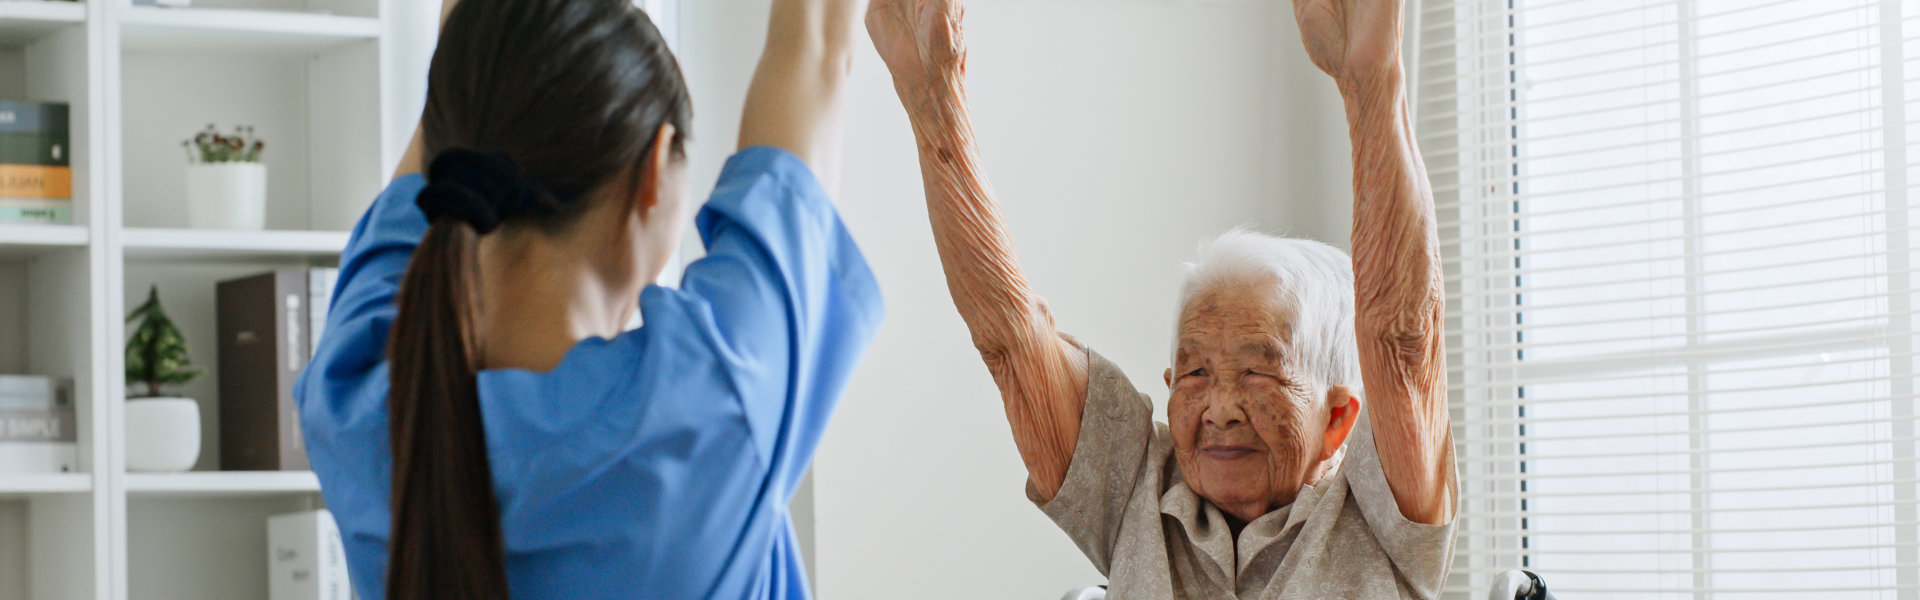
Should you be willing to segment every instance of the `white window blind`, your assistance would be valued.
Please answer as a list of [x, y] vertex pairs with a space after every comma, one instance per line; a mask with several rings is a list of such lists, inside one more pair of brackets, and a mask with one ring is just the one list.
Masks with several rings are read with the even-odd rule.
[[1449, 596], [1481, 598], [1494, 574], [1516, 567], [1536, 571], [1561, 598], [1817, 597], [1824, 598], [1920, 598], [1915, 410], [1915, 248], [1910, 183], [1920, 156], [1920, 0], [1412, 0], [1408, 32], [1418, 135], [1434, 186], [1447, 271], [1450, 392], [1464, 503]]

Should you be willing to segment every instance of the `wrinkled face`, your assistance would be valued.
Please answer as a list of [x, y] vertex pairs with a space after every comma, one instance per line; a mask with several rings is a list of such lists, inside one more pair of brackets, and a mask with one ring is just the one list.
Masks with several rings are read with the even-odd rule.
[[1171, 371], [1169, 413], [1176, 458], [1187, 482], [1196, 494], [1245, 521], [1291, 501], [1321, 460], [1323, 435], [1327, 425], [1323, 392], [1312, 389], [1291, 346], [1293, 317], [1265, 286], [1226, 286], [1196, 295], [1184, 309], [1179, 325], [1175, 364]]

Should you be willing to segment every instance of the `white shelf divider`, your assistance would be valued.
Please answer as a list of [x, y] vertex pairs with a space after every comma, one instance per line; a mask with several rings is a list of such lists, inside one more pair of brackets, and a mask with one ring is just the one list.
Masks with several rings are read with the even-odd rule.
[[89, 243], [90, 237], [88, 229], [82, 225], [54, 224], [0, 224], [0, 253], [6, 253], [11, 248], [17, 250], [30, 250], [38, 248], [83, 247]]
[[123, 231], [123, 245], [129, 259], [196, 259], [200, 260], [239, 259], [263, 259], [338, 256], [345, 246], [350, 233], [341, 231], [232, 231], [150, 228], [128, 228]]
[[297, 471], [230, 471], [226, 472], [145, 473], [129, 473], [124, 481], [128, 494], [200, 497], [221, 497], [318, 493], [320, 484], [313, 472]]
[[87, 18], [87, 4], [79, 2], [59, 2], [43, 0], [0, 0], [0, 46], [9, 47], [19, 46], [65, 28], [81, 26]]
[[16, 496], [46, 494], [79, 493], [90, 492], [93, 488], [93, 475], [86, 473], [66, 473], [26, 474], [10, 473], [0, 475], [0, 496]]
[[193, 8], [179, 9], [135, 6], [122, 10], [123, 47], [128, 50], [191, 51], [235, 51], [282, 53], [315, 53], [354, 42], [379, 39], [382, 23], [376, 18], [293, 12]]
[[45, 0], [0, 0], [0, 18], [11, 20], [23, 20], [77, 24], [84, 21], [87, 15], [86, 4], [82, 2], [65, 2]]

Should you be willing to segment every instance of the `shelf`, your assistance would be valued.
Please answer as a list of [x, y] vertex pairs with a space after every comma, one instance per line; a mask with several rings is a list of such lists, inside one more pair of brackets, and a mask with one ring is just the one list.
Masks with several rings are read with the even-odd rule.
[[237, 231], [141, 228], [125, 229], [123, 243], [128, 259], [151, 260], [267, 260], [293, 258], [337, 258], [346, 245], [349, 234], [343, 231]]
[[92, 490], [92, 475], [84, 473], [0, 473], [0, 497], [13, 497], [29, 495], [45, 494], [84, 493]]
[[0, 258], [19, 258], [33, 256], [61, 249], [85, 247], [89, 241], [89, 232], [84, 226], [63, 224], [0, 224]]
[[320, 490], [316, 475], [310, 472], [298, 471], [235, 471], [229, 472], [143, 473], [127, 474], [126, 487], [129, 494], [159, 496], [218, 497], [275, 495], [316, 493]]
[[129, 7], [122, 12], [123, 44], [129, 50], [186, 51], [229, 51], [278, 54], [314, 54], [356, 42], [378, 39], [382, 25], [377, 18], [340, 16], [310, 13], [191, 8]]
[[78, 2], [62, 2], [39, 0], [0, 0], [0, 47], [14, 47], [21, 46], [66, 28], [80, 26], [86, 19], [86, 5]]

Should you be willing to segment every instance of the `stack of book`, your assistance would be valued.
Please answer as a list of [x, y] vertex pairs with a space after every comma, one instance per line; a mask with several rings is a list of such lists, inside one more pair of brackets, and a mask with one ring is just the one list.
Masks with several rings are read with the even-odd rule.
[[0, 375], [0, 473], [55, 473], [74, 472], [78, 470], [77, 424], [70, 380], [36, 376]]
[[306, 470], [310, 468], [292, 395], [293, 384], [319, 345], [338, 269], [315, 268], [311, 269], [285, 269], [219, 282], [216, 289], [220, 409], [219, 417], [221, 469], [226, 470]]
[[68, 105], [63, 103], [31, 103], [0, 100], [0, 222], [71, 223], [73, 198]]

